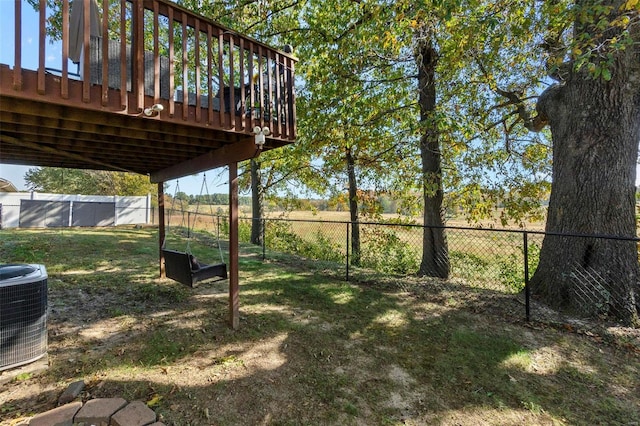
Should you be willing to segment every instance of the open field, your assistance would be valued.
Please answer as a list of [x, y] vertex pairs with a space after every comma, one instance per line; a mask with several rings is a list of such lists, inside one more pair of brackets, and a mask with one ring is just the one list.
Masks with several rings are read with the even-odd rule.
[[[20, 419], [54, 407], [58, 396], [70, 382], [82, 379], [88, 384], [80, 398], [117, 397], [145, 400], [168, 425], [305, 424], [367, 425], [422, 424], [463, 425], [492, 424], [628, 425], [640, 423], [640, 356], [637, 330], [614, 330], [600, 335], [595, 329], [524, 322], [512, 312], [519, 301], [493, 290], [469, 288], [452, 283], [410, 277], [345, 283], [339, 266], [276, 254], [263, 263], [256, 247], [241, 246], [241, 330], [231, 331], [227, 326], [227, 281], [206, 283], [194, 290], [157, 278], [157, 233], [156, 229], [110, 228], [106, 229], [8, 230], [0, 231], [0, 258], [5, 262], [45, 263], [49, 273], [49, 368], [40, 374], [19, 376], [0, 388], [0, 425], [8, 426]], [[209, 248], [199, 256], [214, 260], [218, 254]]]
[[[298, 220], [319, 220], [342, 221], [350, 221], [350, 213], [347, 211], [337, 212], [339, 211], [318, 211], [316, 212], [295, 210], [286, 214], [286, 218]], [[486, 220], [476, 224], [471, 224], [462, 217], [449, 217], [446, 221], [446, 226], [472, 227], [495, 228], [504, 228], [500, 223], [498, 219], [498, 213], [496, 213], [496, 218], [492, 220]], [[526, 222], [525, 227], [529, 230], [544, 230], [544, 222]], [[373, 222], [393, 220], [399, 217], [395, 214], [383, 214], [381, 220], [372, 220]], [[403, 219], [410, 219], [414, 220], [416, 224], [422, 224], [422, 217], [409, 218], [405, 217]], [[272, 212], [267, 214], [267, 217], [274, 218], [279, 216], [281, 212]], [[521, 229], [518, 225], [507, 226], [506, 229]], [[364, 222], [369, 221], [365, 218], [359, 219]]]
[[[293, 220], [316, 221], [331, 221], [346, 222], [350, 221], [350, 215], [349, 211], [326, 211], [318, 210], [314, 211], [308, 210], [279, 211], [275, 210], [266, 212], [265, 217], [269, 219], [285, 218]], [[495, 211], [494, 219], [487, 219], [477, 223], [469, 223], [463, 216], [449, 217], [446, 220], [446, 226], [463, 227], [474, 227], [504, 229], [525, 229], [533, 231], [540, 231], [544, 230], [544, 221], [528, 221], [524, 223], [522, 227], [517, 224], [512, 224], [506, 227], [501, 224], [499, 219], [500, 213], [499, 209]], [[203, 216], [202, 221], [208, 215], [219, 215], [226, 216], [228, 211], [228, 205], [199, 205], [201, 206], [190, 205], [188, 209], [195, 213], [196, 208], [199, 212], [198, 217]], [[398, 220], [398, 214], [381, 214], [381, 219], [375, 219], [359, 218], [363, 222], [381, 222]], [[240, 217], [251, 218], [251, 208], [248, 206], [239, 206]], [[411, 220], [418, 224], [422, 224], [422, 217], [410, 217], [402, 216], [403, 220]], [[179, 210], [172, 211], [177, 218], [172, 220], [175, 225], [181, 222], [177, 217]]]
[[[479, 224], [473, 227], [461, 220], [448, 220], [447, 238], [453, 277], [466, 277], [471, 273], [487, 272], [485, 280], [515, 280], [514, 273], [522, 276], [524, 267], [522, 228], [501, 228], [494, 222]], [[281, 241], [275, 249], [292, 253], [299, 253], [301, 244], [307, 244], [305, 255], [315, 259], [345, 261], [351, 233], [348, 212], [324, 211], [292, 211], [287, 213], [273, 212], [267, 214], [265, 222], [267, 249], [272, 249], [274, 238]], [[402, 224], [394, 225], [398, 220], [397, 215], [385, 215], [380, 219], [381, 224], [366, 221], [360, 224], [362, 259], [365, 266], [383, 271], [409, 273], [417, 271], [421, 259], [423, 231], [420, 225], [421, 221], [402, 218]], [[174, 214], [169, 222], [175, 226], [189, 226], [195, 231], [201, 230], [225, 236], [228, 230], [226, 217], [207, 214], [201, 208], [199, 213]], [[529, 265], [532, 269], [537, 263], [537, 254], [542, 242], [542, 235], [529, 234], [529, 244], [532, 252]], [[251, 223], [250, 214], [246, 213], [240, 217], [241, 240], [249, 241]], [[543, 223], [527, 223], [526, 229], [530, 231], [542, 230]], [[212, 212], [222, 212], [223, 206], [214, 206]], [[524, 282], [523, 276], [520, 281], [514, 290], [520, 290]]]

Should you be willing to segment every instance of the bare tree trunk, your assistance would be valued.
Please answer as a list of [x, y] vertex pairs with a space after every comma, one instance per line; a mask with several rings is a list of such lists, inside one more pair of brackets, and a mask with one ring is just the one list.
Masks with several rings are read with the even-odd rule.
[[348, 178], [349, 206], [351, 223], [351, 265], [359, 266], [361, 262], [361, 249], [360, 230], [358, 218], [358, 208], [357, 185], [355, 170], [355, 161], [350, 148], [346, 148], [346, 155]]
[[420, 141], [420, 149], [422, 164], [422, 175], [424, 208], [423, 217], [425, 226], [423, 232], [423, 255], [418, 275], [448, 278], [450, 270], [447, 241], [444, 226], [443, 196], [441, 162], [441, 156], [438, 132], [434, 117], [436, 108], [436, 99], [435, 76], [437, 60], [437, 54], [431, 36], [427, 35], [418, 41], [418, 46], [416, 50], [416, 60], [418, 68], [419, 87], [420, 91], [419, 98], [421, 121], [424, 125], [425, 131]]
[[255, 245], [262, 245], [263, 241], [262, 240], [264, 221], [264, 188], [262, 182], [262, 176], [260, 168], [260, 164], [257, 160], [253, 159], [250, 161], [251, 169], [251, 183], [252, 205], [252, 218], [250, 242]]
[[[538, 111], [549, 123], [553, 140], [553, 176], [546, 231], [558, 233], [593, 234], [636, 237], [635, 204], [636, 163], [640, 138], [640, 60], [637, 49], [615, 52], [615, 59], [609, 69], [613, 75], [610, 81], [592, 77], [584, 71], [570, 71], [564, 84], [551, 87], [538, 100]], [[604, 315], [615, 318], [629, 325], [637, 324], [638, 316], [636, 301], [640, 289], [637, 244], [633, 241], [623, 241], [610, 239], [546, 236], [543, 242], [538, 267], [530, 283], [533, 291], [550, 305], [565, 308], [587, 315]], [[617, 11], [620, 2], [604, 2], [612, 4]]]

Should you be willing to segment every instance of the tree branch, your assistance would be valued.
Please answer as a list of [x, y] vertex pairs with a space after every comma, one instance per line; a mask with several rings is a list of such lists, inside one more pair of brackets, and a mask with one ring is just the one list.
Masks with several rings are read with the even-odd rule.
[[390, 114], [391, 113], [395, 112], [409, 108], [415, 107], [419, 103], [416, 102], [384, 110], [379, 112], [370, 119], [364, 122], [360, 123], [353, 124], [353, 126], [358, 127], [362, 127], [369, 126], [374, 123]]
[[[489, 84], [493, 87], [493, 91], [499, 95], [506, 98], [507, 102], [500, 104], [506, 106], [514, 106], [519, 117], [523, 122], [524, 127], [533, 132], [540, 132], [548, 123], [548, 118], [539, 112], [535, 117], [531, 117], [525, 105], [525, 100], [531, 98], [521, 98], [519, 94], [515, 91], [510, 91], [504, 90], [497, 86], [497, 84]], [[489, 75], [481, 61], [476, 58], [476, 62], [480, 70], [488, 80]]]

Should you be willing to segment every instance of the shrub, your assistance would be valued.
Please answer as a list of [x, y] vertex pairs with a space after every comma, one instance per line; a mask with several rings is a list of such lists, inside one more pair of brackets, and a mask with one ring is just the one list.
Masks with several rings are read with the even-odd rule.
[[[525, 284], [524, 269], [524, 261], [521, 255], [513, 253], [512, 254], [498, 258], [499, 274], [500, 282], [506, 287], [514, 292], [518, 292], [524, 289]], [[530, 273], [536, 269], [539, 262], [540, 250], [540, 246], [534, 243], [528, 245], [529, 269]]]
[[302, 238], [291, 230], [291, 225], [287, 223], [279, 221], [272, 221], [267, 224], [265, 231], [265, 244], [268, 249], [295, 254], [312, 259], [329, 261], [342, 262], [344, 257], [340, 250], [339, 245], [334, 243], [327, 237], [323, 235], [321, 231], [317, 231], [314, 235], [314, 239], [310, 241]]
[[252, 224], [251, 220], [241, 220], [239, 221], [238, 230], [238, 237], [240, 242], [250, 242], [251, 236], [251, 228]]
[[361, 265], [382, 272], [404, 274], [412, 273], [418, 270], [419, 262], [419, 254], [414, 251], [410, 245], [400, 239], [396, 234], [393, 229], [384, 229], [381, 227], [362, 227]]
[[473, 253], [458, 251], [450, 251], [449, 256], [452, 273], [461, 278], [468, 279], [474, 279], [480, 276], [484, 276], [488, 271], [489, 265], [489, 261]]

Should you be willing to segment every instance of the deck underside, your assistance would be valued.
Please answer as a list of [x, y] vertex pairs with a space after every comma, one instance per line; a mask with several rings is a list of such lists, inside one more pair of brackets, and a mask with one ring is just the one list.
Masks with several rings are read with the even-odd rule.
[[[181, 103], [179, 111], [171, 115], [165, 110], [157, 117], [147, 117], [142, 112], [122, 110], [119, 91], [109, 89], [111, 103], [104, 107], [101, 103], [77, 103], [60, 101], [53, 103], [47, 95], [33, 94], [36, 90], [28, 90], [36, 85], [37, 72], [23, 70], [23, 91], [11, 90], [11, 71], [3, 65], [0, 69], [0, 123], [0, 161], [5, 163], [56, 167], [126, 171], [150, 175], [154, 181], [162, 181], [248, 159], [257, 154], [253, 136], [244, 118], [227, 113], [207, 115], [207, 109], [200, 108], [199, 122], [193, 120], [198, 108], [194, 105], [185, 109], [190, 121], [184, 120]], [[265, 150], [285, 145], [289, 142], [268, 137]], [[70, 81], [69, 94], [83, 90], [81, 81]], [[47, 75], [47, 88], [55, 92], [57, 80], [54, 75]], [[93, 86], [91, 90], [96, 92], [92, 99], [100, 99], [100, 86]], [[153, 104], [153, 99], [149, 99], [149, 105]]]

